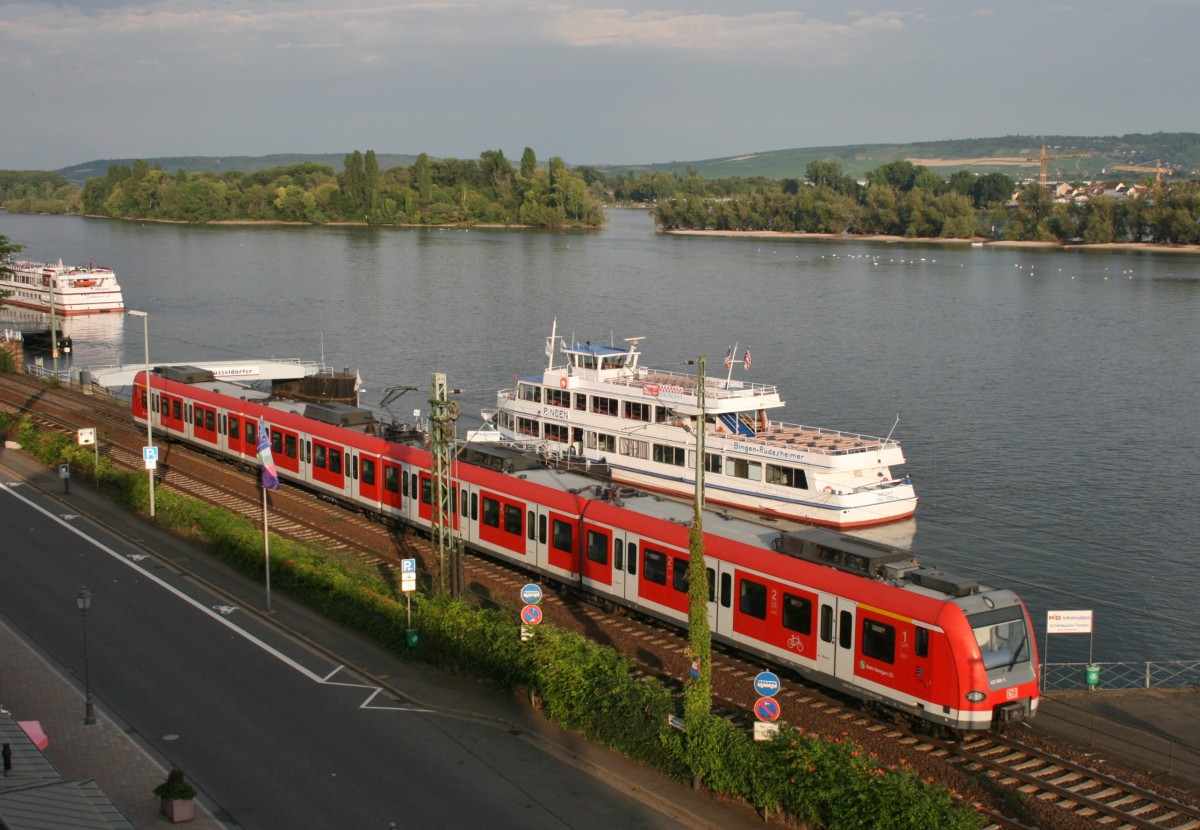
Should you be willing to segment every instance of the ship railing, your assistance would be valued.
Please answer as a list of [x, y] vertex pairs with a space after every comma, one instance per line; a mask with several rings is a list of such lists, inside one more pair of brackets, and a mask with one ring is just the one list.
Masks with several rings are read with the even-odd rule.
[[876, 452], [882, 449], [900, 448], [897, 440], [846, 432], [825, 428], [778, 422], [772, 422], [764, 429], [760, 430], [753, 436], [733, 436], [739, 440], [755, 442], [803, 451], [814, 451], [832, 455], [848, 455], [857, 453]]
[[[705, 377], [705, 398], [716, 400], [753, 397], [778, 396], [778, 386], [761, 384], [710, 376]], [[695, 394], [697, 379], [695, 375], [667, 370], [641, 370], [637, 376], [616, 378], [609, 381], [612, 385], [620, 385], [641, 388], [648, 384], [657, 384], [681, 388], [689, 394]]]

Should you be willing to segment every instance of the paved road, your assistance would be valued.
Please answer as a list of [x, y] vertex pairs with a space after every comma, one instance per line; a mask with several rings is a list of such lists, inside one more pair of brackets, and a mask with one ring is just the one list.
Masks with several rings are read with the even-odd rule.
[[[98, 709], [133, 734], [160, 766], [180, 765], [201, 790], [201, 800], [225, 826], [242, 828], [419, 827], [456, 825], [525, 828], [760, 826], [751, 812], [716, 803], [558, 732], [528, 711], [481, 688], [397, 660], [329, 626], [274, 594], [275, 620], [260, 616], [261, 587], [248, 584], [157, 530], [110, 508], [94, 523], [82, 513], [105, 510], [103, 502], [76, 482], [64, 498], [44, 472], [6, 451], [0, 459], [0, 521], [0, 615], [77, 682], [84, 677], [83, 622], [73, 597], [85, 584], [95, 597], [87, 618], [88, 672]], [[286, 635], [274, 624], [282, 619], [363, 670]], [[5, 466], [34, 477], [45, 491], [12, 479]], [[180, 571], [177, 563], [196, 569], [203, 583]], [[390, 691], [371, 678], [387, 677]], [[147, 556], [147, 545], [167, 559]], [[214, 593], [208, 582], [234, 593]]]

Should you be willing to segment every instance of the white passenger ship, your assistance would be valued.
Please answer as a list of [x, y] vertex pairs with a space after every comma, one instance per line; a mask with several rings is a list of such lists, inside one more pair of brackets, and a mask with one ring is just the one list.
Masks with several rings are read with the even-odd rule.
[[9, 270], [0, 272], [0, 300], [5, 304], [65, 316], [124, 311], [125, 307], [121, 288], [112, 269], [96, 266], [64, 266], [61, 259], [56, 264], [40, 263], [21, 260], [11, 260], [5, 263]]
[[[641, 338], [629, 338], [627, 348], [568, 343], [556, 333], [556, 324], [546, 344], [547, 364], [541, 374], [519, 377], [516, 388], [498, 392], [498, 411], [492, 416], [500, 439], [548, 454], [605, 464], [615, 481], [691, 498], [695, 489], [696, 424], [701, 412], [695, 375], [639, 367]], [[732, 379], [732, 370], [727, 377], [704, 378], [705, 501], [840, 529], [866, 527], [912, 517], [918, 501], [909, 477], [895, 477], [891, 468], [906, 461], [898, 441], [769, 420], [767, 411], [785, 406], [776, 387]], [[725, 364], [749, 366], [749, 353], [739, 362], [734, 349]], [[566, 365], [555, 365], [556, 351], [565, 356]]]

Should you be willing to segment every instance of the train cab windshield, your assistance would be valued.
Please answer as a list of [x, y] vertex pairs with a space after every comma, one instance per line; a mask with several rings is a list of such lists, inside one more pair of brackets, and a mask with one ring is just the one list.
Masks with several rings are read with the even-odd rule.
[[985, 669], [1010, 669], [1019, 664], [1028, 663], [1032, 656], [1024, 615], [1018, 606], [975, 614], [968, 617], [981, 653]]

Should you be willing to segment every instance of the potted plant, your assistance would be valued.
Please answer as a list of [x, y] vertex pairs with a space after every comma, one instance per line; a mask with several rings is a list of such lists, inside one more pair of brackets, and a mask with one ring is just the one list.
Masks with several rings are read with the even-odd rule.
[[194, 799], [197, 793], [194, 787], [185, 780], [185, 776], [182, 770], [174, 767], [168, 775], [166, 781], [155, 788], [153, 793], [160, 798], [162, 812], [173, 823], [194, 820]]

